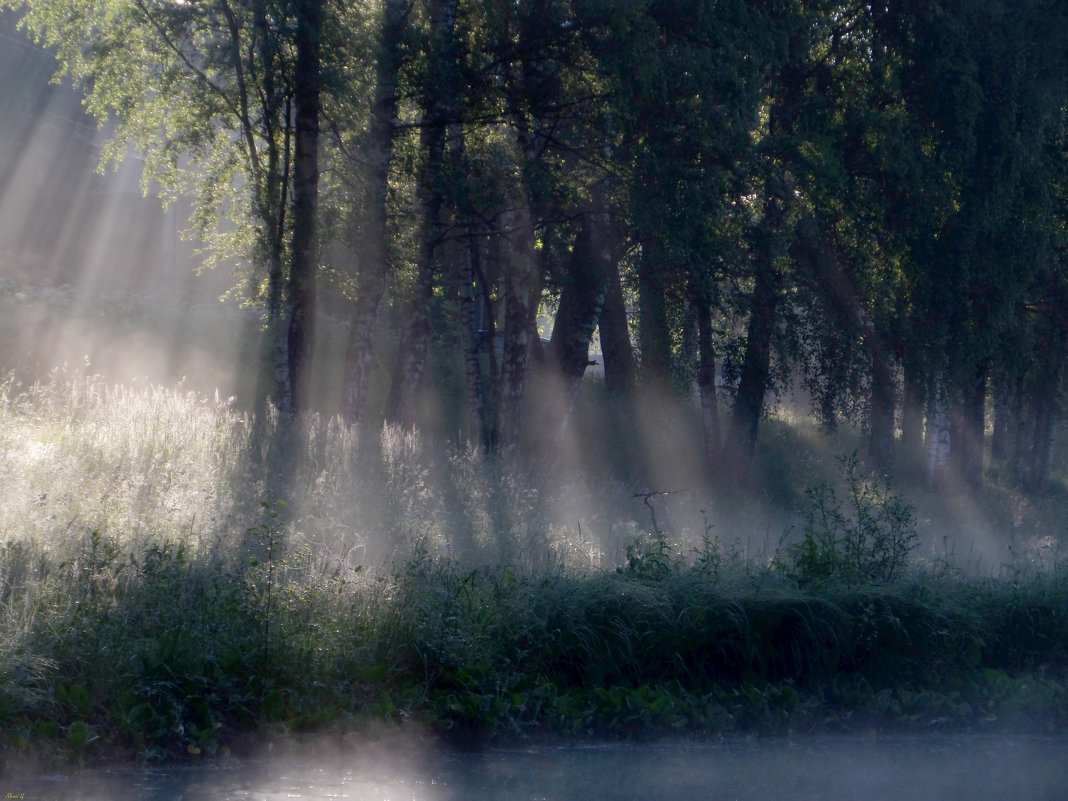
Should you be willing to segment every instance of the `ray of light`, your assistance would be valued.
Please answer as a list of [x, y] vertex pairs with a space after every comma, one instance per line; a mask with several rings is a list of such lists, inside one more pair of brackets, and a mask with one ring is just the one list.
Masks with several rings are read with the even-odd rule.
[[189, 208], [179, 204], [164, 212], [157, 198], [142, 196], [140, 160], [132, 153], [115, 171], [96, 172], [105, 135], [83, 111], [80, 94], [68, 85], [49, 83], [56, 64], [51, 54], [30, 42], [17, 28], [13, 14], [0, 14], [0, 69], [5, 90], [0, 93], [0, 300], [6, 292], [10, 316], [0, 331], [0, 369], [32, 380], [65, 363], [81, 365], [114, 381], [146, 380], [164, 383], [190, 376], [204, 392], [218, 387], [227, 395], [236, 391], [234, 361], [240, 358], [249, 316], [221, 305], [217, 299], [231, 284], [228, 274], [194, 275], [193, 245], [177, 240]]

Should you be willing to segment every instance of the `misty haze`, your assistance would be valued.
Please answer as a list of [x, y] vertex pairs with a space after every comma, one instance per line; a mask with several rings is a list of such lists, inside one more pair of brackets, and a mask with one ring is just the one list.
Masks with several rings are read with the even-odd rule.
[[956, 0], [942, 4], [720, 1], [221, 0], [0, 0], [0, 778], [5, 792], [30, 798], [507, 798], [1056, 799], [1068, 794], [1068, 557], [1068, 465], [1062, 428], [1068, 326], [1068, 8], [1039, 0]]

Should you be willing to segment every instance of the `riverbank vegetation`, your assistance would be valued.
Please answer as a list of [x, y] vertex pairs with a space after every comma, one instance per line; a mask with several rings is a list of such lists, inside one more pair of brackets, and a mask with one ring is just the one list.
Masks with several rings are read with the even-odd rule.
[[244, 467], [253, 426], [229, 402], [160, 388], [129, 389], [56, 376], [51, 384], [5, 385], [0, 400], [4, 540], [0, 553], [0, 727], [4, 759], [204, 759], [264, 737], [424, 726], [461, 745], [542, 737], [583, 738], [954, 727], [1062, 730], [1068, 725], [1068, 571], [1055, 538], [1021, 540], [1001, 564], [965, 559], [924, 540], [914, 504], [850, 456], [826, 460], [826, 471], [798, 491], [796, 507], [779, 509], [783, 526], [757, 545], [720, 526], [733, 507], [710, 496], [693, 527], [681, 511], [697, 500], [654, 491], [633, 496], [600, 484], [580, 509], [563, 488], [468, 452], [432, 452], [415, 437], [387, 430], [375, 440], [375, 461], [357, 464], [354, 432], [337, 422], [308, 421], [302, 504], [266, 502]]

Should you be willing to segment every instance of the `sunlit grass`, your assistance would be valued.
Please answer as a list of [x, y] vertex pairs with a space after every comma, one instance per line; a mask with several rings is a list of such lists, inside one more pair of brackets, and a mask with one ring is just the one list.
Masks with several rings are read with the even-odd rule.
[[231, 511], [229, 502], [218, 493], [230, 485], [230, 471], [242, 460], [247, 444], [244, 418], [233, 410], [231, 400], [202, 398], [191, 393], [157, 387], [131, 388], [107, 384], [91, 376], [71, 378], [56, 370], [50, 380], [24, 388], [11, 379], [0, 385], [0, 442], [3, 446], [0, 476], [6, 499], [0, 511], [0, 528], [5, 538], [33, 542], [48, 547], [79, 531], [99, 529], [117, 535], [182, 539], [217, 530], [221, 520]]

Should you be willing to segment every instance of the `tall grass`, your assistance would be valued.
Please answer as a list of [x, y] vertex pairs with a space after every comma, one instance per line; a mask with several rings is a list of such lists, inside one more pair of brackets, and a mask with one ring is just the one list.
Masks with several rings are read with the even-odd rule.
[[231, 469], [240, 463], [247, 448], [246, 420], [232, 408], [232, 401], [154, 387], [135, 389], [107, 385], [92, 377], [71, 378], [56, 370], [47, 382], [21, 387], [11, 379], [0, 385], [0, 482], [6, 499], [0, 510], [0, 529], [6, 537], [54, 548], [79, 531], [98, 529], [126, 537], [146, 535], [183, 540], [207, 532], [216, 533], [233, 504], [219, 494], [231, 485]]
[[134, 390], [56, 373], [50, 381], [25, 387], [8, 380], [0, 389], [0, 642], [0, 747], [9, 762], [33, 754], [83, 760], [120, 756], [198, 759], [238, 747], [249, 735], [419, 722], [468, 745], [489, 737], [631, 735], [681, 730], [713, 733], [897, 726], [1063, 726], [1068, 725], [1068, 582], [1062, 561], [1008, 563], [981, 577], [970, 576], [946, 559], [917, 559], [912, 506], [847, 460], [840, 482], [811, 485], [796, 536], [758, 546], [722, 533], [714, 504], [691, 493], [638, 492], [608, 480], [563, 481], [549, 471], [497, 461], [391, 429], [361, 436], [335, 419], [304, 420], [298, 469], [287, 498], [264, 498], [249, 418], [227, 400], [150, 387]]

